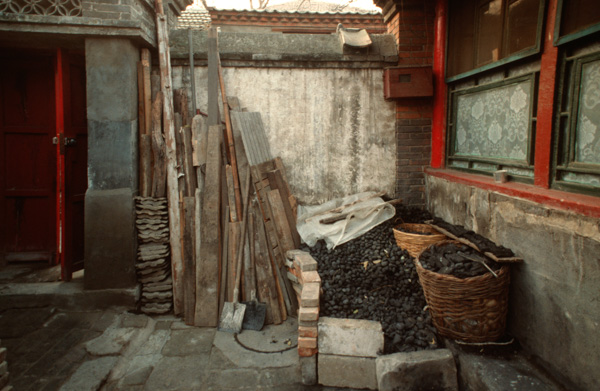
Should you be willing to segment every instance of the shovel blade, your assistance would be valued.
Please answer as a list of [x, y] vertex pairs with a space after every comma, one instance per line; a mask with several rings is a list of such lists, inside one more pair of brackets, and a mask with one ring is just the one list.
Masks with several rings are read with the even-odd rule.
[[221, 331], [223, 331], [235, 333], [239, 333], [242, 329], [243, 320], [246, 309], [246, 305], [241, 303], [237, 303], [225, 302], [224, 305], [218, 329]]
[[260, 331], [263, 328], [266, 315], [266, 304], [254, 301], [249, 302], [245, 302], [246, 310], [243, 322], [243, 329]]

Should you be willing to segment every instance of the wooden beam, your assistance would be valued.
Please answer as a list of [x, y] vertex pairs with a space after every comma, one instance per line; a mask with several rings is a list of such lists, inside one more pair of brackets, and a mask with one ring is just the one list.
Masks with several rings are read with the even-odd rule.
[[235, 144], [227, 99], [223, 74], [219, 54], [217, 49], [218, 73], [219, 81], [221, 92], [223, 111], [224, 109], [225, 125], [226, 133], [225, 142], [226, 144], [228, 157], [232, 167], [233, 179], [235, 198], [235, 204], [238, 215], [238, 219], [242, 214], [242, 199], [240, 187], [240, 181], [238, 172], [237, 159], [235, 148]]
[[184, 197], [184, 208], [183, 213], [185, 222], [183, 235], [184, 243], [183, 247], [184, 271], [184, 320], [187, 325], [194, 325], [195, 301], [195, 296], [196, 286], [195, 288], [196, 275], [194, 243], [194, 227], [195, 205], [196, 201], [194, 197]]
[[143, 197], [149, 197], [152, 192], [152, 137], [148, 134], [142, 134], [140, 137], [140, 146], [139, 150], [140, 156], [139, 160], [140, 162], [140, 195]]
[[184, 172], [186, 184], [186, 194], [190, 197], [194, 196], [195, 190], [197, 186], [197, 178], [193, 163], [192, 135], [191, 127], [189, 125], [185, 125], [182, 129], [182, 135], [184, 150], [184, 154], [183, 158], [184, 162]]
[[219, 297], [218, 292], [220, 252], [219, 244], [220, 234], [220, 229], [221, 167], [221, 152], [220, 147], [222, 131], [219, 125], [209, 127], [208, 136], [206, 169], [203, 206], [201, 220], [202, 220], [201, 239], [202, 256], [196, 263], [196, 299], [195, 326], [217, 327], [218, 322]]
[[211, 27], [208, 31], [207, 42], [208, 50], [207, 67], [208, 65], [207, 75], [208, 87], [207, 85], [208, 102], [207, 106], [208, 116], [208, 126], [215, 125], [219, 125], [221, 122], [219, 111], [218, 99], [219, 89], [218, 58], [218, 36], [216, 27]]
[[146, 48], [141, 48], [141, 59], [143, 79], [143, 88], [144, 92], [143, 99], [143, 103], [145, 118], [145, 128], [144, 130], [145, 134], [149, 134], [152, 129], [151, 125], [152, 117], [152, 97], [151, 74], [151, 55], [150, 50]]
[[152, 146], [154, 162], [152, 179], [152, 189], [151, 193], [153, 197], [165, 197], [166, 191], [166, 150], [162, 127], [162, 92], [159, 91], [157, 94], [152, 106]]
[[179, 195], [177, 181], [176, 158], [176, 143], [175, 136], [171, 68], [167, 20], [163, 8], [162, 0], [155, 0], [159, 62], [161, 73], [161, 89], [163, 97], [163, 121], [164, 125], [167, 163], [167, 174], [169, 218], [173, 288], [174, 314], [179, 315], [183, 312], [183, 287], [182, 274], [183, 270], [182, 251], [180, 241], [181, 234], [179, 204]]

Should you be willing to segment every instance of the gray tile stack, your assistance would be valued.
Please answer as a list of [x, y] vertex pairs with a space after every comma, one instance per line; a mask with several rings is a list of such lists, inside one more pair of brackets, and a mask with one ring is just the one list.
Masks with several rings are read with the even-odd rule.
[[171, 270], [170, 260], [169, 227], [167, 198], [136, 197], [136, 225], [138, 233], [138, 256], [136, 266], [138, 281], [142, 284], [141, 311], [148, 314], [163, 314], [172, 310], [173, 302]]
[[6, 348], [2, 347], [0, 349], [0, 390], [5, 391], [11, 391], [13, 388], [9, 384], [9, 378], [8, 365], [6, 359], [7, 352]]

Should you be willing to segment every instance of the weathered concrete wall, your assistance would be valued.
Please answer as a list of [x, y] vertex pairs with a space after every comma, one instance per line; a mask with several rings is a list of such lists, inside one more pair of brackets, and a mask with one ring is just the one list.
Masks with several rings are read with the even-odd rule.
[[[314, 204], [345, 195], [368, 190], [385, 190], [390, 195], [394, 195], [396, 150], [395, 131], [395, 106], [393, 102], [386, 102], [383, 97], [382, 69], [339, 69], [263, 68], [249, 68], [224, 68], [224, 75], [228, 96], [238, 96], [243, 107], [261, 113], [273, 156], [281, 156], [288, 173], [288, 177], [293, 193], [301, 203]], [[197, 67], [196, 71], [197, 101], [200, 109], [206, 112], [207, 95], [206, 91], [207, 79], [206, 68]], [[189, 70], [177, 66], [174, 70], [174, 88], [189, 87]]]
[[137, 62], [139, 58], [139, 50], [127, 39], [96, 38], [86, 40], [86, 57], [88, 132], [88, 187], [85, 200], [85, 288], [92, 289], [122, 288], [136, 285], [135, 271], [136, 245], [133, 196], [137, 193], [138, 181], [137, 148]]
[[555, 376], [569, 384], [571, 389], [591, 390], [600, 388], [600, 353], [600, 290], [597, 285], [600, 280], [600, 228], [599, 220], [473, 187], [462, 185], [428, 175], [427, 182], [428, 207], [433, 214], [449, 222], [462, 225], [489, 238], [497, 243], [508, 247], [525, 260], [523, 264], [512, 266], [509, 317], [509, 329], [527, 349], [542, 360]]

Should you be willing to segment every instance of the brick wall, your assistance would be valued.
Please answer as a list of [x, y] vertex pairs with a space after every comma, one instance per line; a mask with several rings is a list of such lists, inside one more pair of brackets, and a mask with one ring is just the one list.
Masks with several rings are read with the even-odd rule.
[[[433, 98], [406, 98], [397, 100], [396, 105], [397, 166], [396, 183], [396, 196], [403, 199], [405, 205], [425, 206], [425, 184], [424, 169], [430, 164], [431, 144], [432, 109]], [[434, 1], [403, 0], [398, 2], [386, 15], [386, 22], [389, 33], [395, 35], [398, 46], [399, 66], [432, 65], [433, 61], [434, 19]]]

